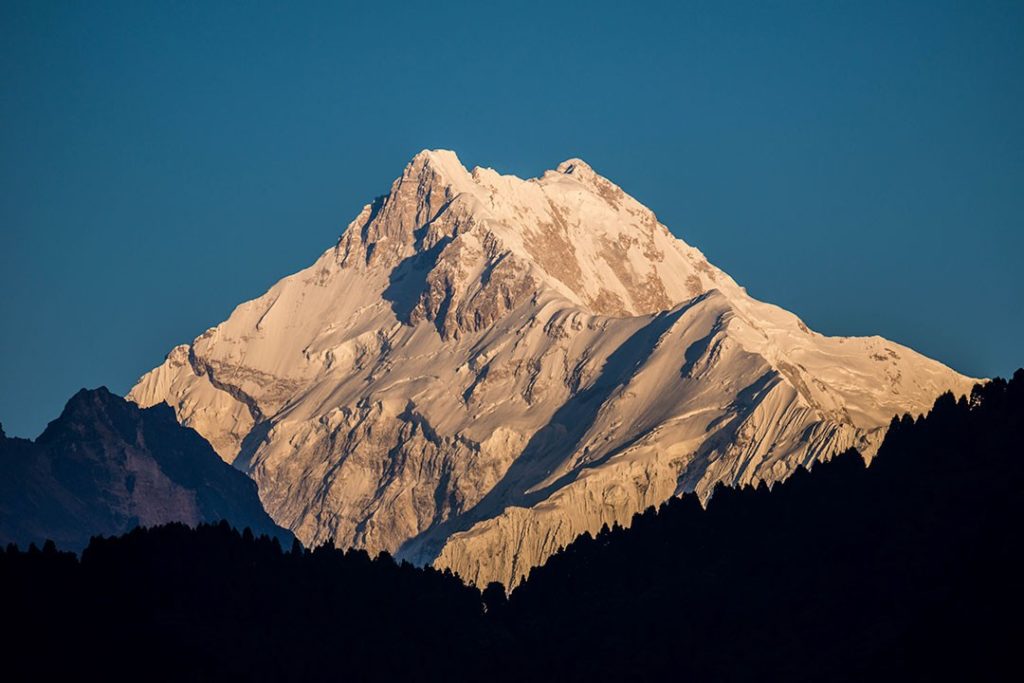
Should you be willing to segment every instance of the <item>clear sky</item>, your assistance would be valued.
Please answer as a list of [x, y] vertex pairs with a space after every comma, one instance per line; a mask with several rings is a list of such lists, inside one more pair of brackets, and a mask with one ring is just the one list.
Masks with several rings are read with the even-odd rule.
[[0, 419], [9, 435], [36, 436], [76, 389], [103, 384], [124, 393], [174, 345], [188, 341], [280, 278], [314, 261], [365, 204], [388, 188], [410, 157], [422, 148], [454, 148], [465, 163], [531, 177], [578, 155], [654, 210], [661, 220], [760, 298], [783, 305], [826, 334], [882, 334], [975, 376], [1009, 375], [1024, 359], [1024, 2], [960, 2], [454, 3], [72, 3], [4, 0], [0, 9]]

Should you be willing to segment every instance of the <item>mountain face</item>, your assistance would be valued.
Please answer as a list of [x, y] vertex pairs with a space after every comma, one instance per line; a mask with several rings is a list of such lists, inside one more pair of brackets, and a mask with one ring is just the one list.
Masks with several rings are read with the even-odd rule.
[[290, 540], [288, 532], [276, 526], [261, 506], [254, 482], [223, 462], [197, 433], [181, 426], [165, 404], [143, 410], [102, 388], [78, 392], [67, 404], [62, 414], [34, 441], [5, 437], [0, 430], [0, 543], [15, 543], [22, 546], [52, 540], [62, 549], [82, 550], [93, 535], [119, 535], [137, 526], [151, 526], [177, 520], [192, 525], [225, 519], [237, 527]]
[[336, 243], [308, 268], [281, 281], [187, 345], [177, 347], [135, 386], [128, 397], [145, 407], [167, 401], [180, 421], [206, 437], [223, 459], [253, 476], [269, 515], [308, 544], [330, 540], [452, 569], [471, 582], [516, 584], [533, 567], [584, 531], [594, 532], [676, 495], [694, 492], [705, 500], [718, 482], [736, 486], [783, 480], [797, 468], [854, 447], [871, 458], [893, 414], [924, 412], [942, 391], [969, 392], [973, 380], [881, 337], [832, 338], [819, 335], [786, 310], [756, 300], [694, 248], [673, 236], [650, 211], [580, 160], [568, 160], [539, 178], [524, 180], [483, 168], [465, 169], [452, 151], [423, 151], [412, 160], [387, 194], [364, 208]]

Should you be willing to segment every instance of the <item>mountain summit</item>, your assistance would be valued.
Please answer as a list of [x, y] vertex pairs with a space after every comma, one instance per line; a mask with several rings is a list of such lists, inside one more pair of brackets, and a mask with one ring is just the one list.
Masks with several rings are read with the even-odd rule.
[[308, 544], [330, 540], [447, 567], [479, 585], [496, 579], [510, 586], [579, 533], [630, 520], [635, 512], [692, 491], [706, 499], [717, 482], [740, 485], [783, 480], [796, 469], [855, 446], [870, 459], [894, 414], [924, 412], [942, 391], [968, 392], [974, 381], [882, 337], [829, 338], [812, 331], [793, 314], [752, 298], [696, 249], [675, 238], [649, 209], [575, 158], [528, 181], [484, 168], [465, 169], [453, 152], [438, 150], [416, 154], [386, 195], [364, 207], [336, 244], [308, 268], [275, 284], [265, 295], [237, 307], [228, 320], [172, 351], [163, 364], [144, 376], [128, 396], [144, 407], [166, 401], [181, 421], [207, 438], [222, 458], [252, 475], [269, 514]]

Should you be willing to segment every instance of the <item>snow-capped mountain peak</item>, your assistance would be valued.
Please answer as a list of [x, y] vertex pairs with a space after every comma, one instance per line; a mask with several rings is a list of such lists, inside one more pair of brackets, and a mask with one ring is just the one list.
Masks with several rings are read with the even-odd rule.
[[142, 406], [167, 400], [181, 421], [207, 437], [221, 456], [254, 476], [270, 515], [308, 543], [328, 539], [452, 567], [471, 580], [514, 582], [575, 535], [611, 522], [628, 523], [633, 512], [690, 491], [706, 497], [717, 482], [736, 485], [783, 479], [795, 468], [857, 445], [869, 458], [893, 414], [924, 411], [942, 390], [968, 391], [972, 380], [880, 337], [829, 338], [811, 331], [792, 313], [754, 299], [693, 247], [673, 236], [649, 210], [578, 158], [529, 180], [478, 167], [469, 172], [453, 152], [427, 149], [414, 157], [386, 195], [370, 203], [312, 266], [277, 283], [265, 295], [237, 307], [228, 320], [172, 353], [130, 392]]

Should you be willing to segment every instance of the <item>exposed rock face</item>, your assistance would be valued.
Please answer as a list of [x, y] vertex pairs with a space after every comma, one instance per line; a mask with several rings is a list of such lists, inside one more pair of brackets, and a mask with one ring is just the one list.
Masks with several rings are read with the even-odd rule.
[[509, 586], [575, 536], [613, 522], [628, 523], [635, 511], [692, 491], [706, 497], [718, 481], [735, 485], [781, 480], [798, 467], [857, 445], [869, 458], [893, 414], [925, 411], [941, 391], [968, 392], [973, 381], [884, 338], [824, 338], [783, 309], [751, 299], [733, 280], [660, 224], [654, 214], [580, 160], [570, 160], [537, 179], [523, 180], [478, 167], [468, 172], [452, 152], [427, 150], [416, 156], [386, 196], [365, 207], [338, 242], [312, 265], [237, 308], [227, 321], [171, 352], [164, 364], [142, 378], [129, 397], [142, 405], [169, 402], [180, 420], [206, 436], [225, 460], [252, 474], [269, 513], [306, 543], [328, 540], [452, 568], [474, 583], [501, 580]]
[[169, 407], [162, 405], [143, 410], [102, 388], [92, 391], [81, 390], [68, 403], [63, 412], [35, 441], [0, 436], [0, 543], [13, 542], [22, 546], [52, 540], [62, 549], [81, 550], [93, 535], [119, 535], [138, 525], [150, 526], [176, 521], [193, 525], [225, 519], [238, 528], [250, 527], [255, 533], [271, 534], [290, 542], [291, 534], [275, 525], [260, 504], [255, 484], [243, 474], [225, 464], [197, 433], [180, 425]]

